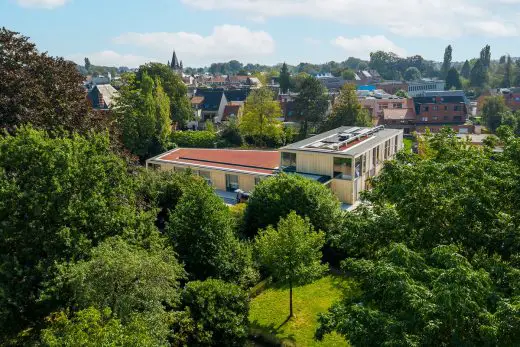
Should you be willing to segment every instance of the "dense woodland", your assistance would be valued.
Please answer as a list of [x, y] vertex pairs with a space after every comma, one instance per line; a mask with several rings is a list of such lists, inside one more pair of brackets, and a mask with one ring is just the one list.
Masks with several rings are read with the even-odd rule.
[[[260, 182], [247, 205], [226, 206], [203, 179], [190, 173], [144, 171], [131, 154], [147, 157], [158, 146], [167, 147], [171, 135], [160, 124], [182, 122], [184, 102], [160, 65], [144, 65], [128, 88], [140, 102], [133, 108], [124, 107], [106, 119], [90, 111], [78, 82], [81, 78], [74, 65], [38, 52], [26, 38], [3, 28], [0, 32], [0, 139], [0, 344], [8, 346], [243, 346], [248, 336], [249, 289], [266, 277], [295, 288], [321, 277], [331, 265], [354, 279], [358, 289], [319, 317], [318, 339], [335, 330], [355, 346], [380, 345], [405, 346], [519, 346], [520, 342], [520, 140], [509, 126], [498, 126], [497, 137], [476, 148], [448, 131], [420, 138], [419, 154], [402, 153], [386, 164], [383, 173], [372, 182], [373, 189], [363, 196], [363, 205], [354, 212], [342, 212], [339, 201], [321, 184], [293, 175], [279, 175]], [[348, 91], [328, 122], [308, 118], [309, 127], [333, 127], [347, 119], [364, 122]], [[312, 78], [301, 102], [317, 109], [323, 106]], [[244, 127], [255, 141], [265, 141], [265, 134], [254, 127]], [[493, 151], [497, 143], [503, 144], [504, 152]]]

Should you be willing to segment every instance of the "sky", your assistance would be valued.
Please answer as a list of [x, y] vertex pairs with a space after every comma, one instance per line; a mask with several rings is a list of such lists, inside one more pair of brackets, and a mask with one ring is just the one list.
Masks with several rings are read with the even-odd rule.
[[350, 56], [368, 59], [370, 52], [378, 50], [391, 51], [401, 56], [420, 54], [427, 59], [442, 61], [445, 47], [451, 43], [453, 50], [453, 61], [462, 61], [478, 56], [483, 45], [490, 44], [494, 60], [505, 54], [520, 58], [520, 0], [145, 0], [0, 0], [0, 25], [29, 37], [39, 49], [83, 64], [84, 57], [88, 57], [93, 65], [136, 67], [148, 61], [168, 62], [174, 49], [184, 66], [197, 67], [235, 59], [245, 63], [276, 64], [284, 61], [294, 65], [301, 62], [320, 63], [345, 60]]

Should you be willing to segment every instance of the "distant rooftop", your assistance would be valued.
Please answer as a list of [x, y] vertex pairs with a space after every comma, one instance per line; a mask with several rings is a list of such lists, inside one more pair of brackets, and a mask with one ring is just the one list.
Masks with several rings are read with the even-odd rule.
[[312, 137], [281, 148], [281, 150], [289, 150], [315, 152], [330, 153], [353, 156], [364, 152], [374, 145], [389, 139], [401, 133], [403, 130], [391, 129], [386, 129], [382, 126], [371, 128], [350, 127], [344, 126]]

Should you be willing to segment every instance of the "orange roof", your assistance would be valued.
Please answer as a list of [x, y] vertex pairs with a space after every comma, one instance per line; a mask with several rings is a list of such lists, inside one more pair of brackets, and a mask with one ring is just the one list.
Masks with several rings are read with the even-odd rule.
[[233, 171], [238, 171], [250, 173], [265, 174], [273, 174], [279, 165], [280, 157], [278, 151], [246, 150], [207, 149], [194, 149], [182, 148], [177, 149], [157, 158], [157, 160], [187, 165], [217, 169], [223, 169]]
[[195, 96], [191, 99], [191, 103], [194, 104], [200, 104], [204, 101], [204, 97], [202, 96]]
[[237, 105], [229, 104], [225, 106], [225, 107], [222, 119], [224, 120], [228, 120], [231, 115], [238, 116], [240, 109], [242, 105]]

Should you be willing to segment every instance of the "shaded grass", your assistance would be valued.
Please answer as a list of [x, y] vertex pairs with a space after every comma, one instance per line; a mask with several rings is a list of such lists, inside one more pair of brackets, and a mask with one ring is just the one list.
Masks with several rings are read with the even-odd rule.
[[314, 334], [318, 325], [318, 313], [325, 313], [330, 306], [345, 295], [351, 295], [354, 286], [352, 281], [342, 276], [335, 276], [329, 275], [308, 285], [293, 288], [293, 305], [295, 317], [287, 321], [289, 313], [289, 287], [271, 287], [251, 301], [250, 320], [253, 332], [260, 332], [266, 334], [272, 334], [290, 346], [348, 346], [347, 341], [341, 336], [335, 333], [325, 336], [324, 340], [320, 342], [314, 340]]
[[412, 152], [413, 141], [412, 139], [404, 138], [403, 140], [405, 152], [409, 153]]

